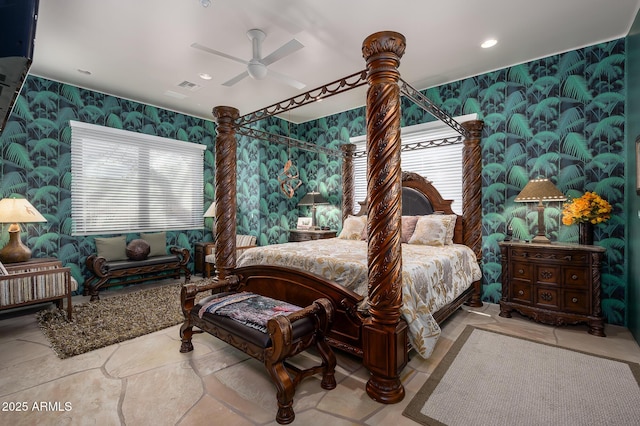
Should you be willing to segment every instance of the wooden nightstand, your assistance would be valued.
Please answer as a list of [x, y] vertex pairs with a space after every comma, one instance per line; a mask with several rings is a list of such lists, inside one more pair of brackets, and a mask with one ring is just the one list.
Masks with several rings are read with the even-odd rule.
[[604, 322], [601, 310], [601, 281], [600, 268], [605, 249], [597, 246], [559, 243], [543, 244], [516, 242], [500, 242], [502, 262], [502, 296], [500, 302], [500, 316], [510, 318], [513, 309], [539, 322], [554, 325], [588, 323], [590, 334], [604, 337]]
[[290, 230], [289, 239], [290, 242], [299, 242], [313, 240], [332, 238], [336, 237], [336, 230], [299, 230], [293, 229]]
[[194, 244], [194, 273], [204, 273], [205, 267], [205, 259], [206, 255], [210, 254], [215, 246], [215, 242], [198, 242]]

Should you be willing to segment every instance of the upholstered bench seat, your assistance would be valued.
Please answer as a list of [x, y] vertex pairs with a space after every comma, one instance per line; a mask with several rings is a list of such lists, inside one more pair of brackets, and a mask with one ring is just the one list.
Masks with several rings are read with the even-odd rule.
[[[198, 292], [197, 285], [184, 285], [182, 291], [182, 303], [185, 321], [181, 329], [182, 346], [180, 352], [188, 352], [194, 349], [192, 343], [193, 325], [239, 349], [248, 355], [264, 363], [276, 388], [278, 410], [275, 421], [282, 424], [290, 423], [294, 420], [293, 401], [296, 386], [303, 378], [321, 372], [322, 376], [321, 388], [332, 389], [336, 386], [334, 373], [336, 364], [335, 356], [325, 340], [325, 334], [329, 331], [333, 316], [333, 306], [328, 299], [318, 299], [309, 306], [303, 308], [281, 301], [249, 292], [224, 292], [214, 294], [203, 299], [194, 305], [192, 297]], [[321, 364], [305, 369], [300, 369], [286, 363], [287, 359], [307, 349], [314, 344], [321, 358]]]
[[143, 260], [132, 260], [110, 261], [106, 263], [106, 267], [111, 271], [134, 268], [144, 268], [150, 266], [161, 264], [165, 264], [178, 261], [180, 260], [174, 255], [166, 255], [164, 256], [156, 256], [147, 258]]

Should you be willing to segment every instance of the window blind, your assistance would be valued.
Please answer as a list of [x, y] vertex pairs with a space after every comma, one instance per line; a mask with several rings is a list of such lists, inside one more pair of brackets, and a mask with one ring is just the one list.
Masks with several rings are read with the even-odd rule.
[[[444, 198], [453, 200], [452, 208], [455, 213], [462, 214], [462, 138], [459, 143], [422, 147], [401, 152], [401, 166], [403, 171], [408, 171], [417, 173], [431, 181]], [[446, 139], [454, 139], [461, 135], [444, 123], [439, 121], [404, 127], [400, 130], [403, 148], [413, 144]], [[354, 158], [355, 199], [357, 203], [366, 199], [367, 186], [366, 156]], [[366, 151], [366, 135], [351, 138], [350, 142], [356, 145], [356, 152]], [[477, 113], [455, 118], [459, 122], [476, 119]], [[356, 204], [356, 212], [359, 207]]]
[[72, 235], [83, 235], [170, 230], [196, 229], [204, 227], [203, 210], [203, 189], [204, 145], [180, 141], [75, 121], [71, 121], [72, 136], [71, 140], [72, 200]]

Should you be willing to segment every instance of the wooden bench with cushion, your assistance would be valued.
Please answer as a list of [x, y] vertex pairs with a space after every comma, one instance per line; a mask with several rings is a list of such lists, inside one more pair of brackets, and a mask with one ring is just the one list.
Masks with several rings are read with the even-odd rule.
[[[330, 329], [333, 318], [333, 306], [327, 298], [319, 298], [308, 306], [302, 307], [248, 291], [243, 291], [236, 279], [233, 283], [220, 283], [215, 278], [200, 284], [186, 284], [182, 287], [181, 300], [185, 321], [180, 330], [180, 334], [182, 342], [180, 352], [189, 352], [193, 350], [192, 338], [194, 326], [224, 341], [263, 363], [276, 387], [278, 409], [275, 421], [281, 424], [291, 423], [294, 419], [293, 400], [296, 386], [303, 378], [322, 372], [321, 388], [332, 389], [336, 387], [335, 375], [336, 357], [324, 338]], [[304, 369], [288, 364], [286, 360], [312, 346], [316, 347], [321, 359], [321, 364]], [[213, 294], [195, 303], [196, 294], [211, 290]]]
[[97, 254], [88, 256], [85, 263], [91, 276], [85, 280], [84, 295], [91, 295], [91, 301], [99, 300], [99, 290], [104, 287], [130, 284], [162, 278], [179, 278], [182, 272], [185, 276], [185, 282], [189, 282], [191, 273], [187, 266], [190, 258], [190, 253], [188, 249], [176, 247], [166, 247], [166, 233], [161, 233], [142, 234], [140, 239], [133, 240], [127, 245], [125, 236], [109, 238], [95, 238]]

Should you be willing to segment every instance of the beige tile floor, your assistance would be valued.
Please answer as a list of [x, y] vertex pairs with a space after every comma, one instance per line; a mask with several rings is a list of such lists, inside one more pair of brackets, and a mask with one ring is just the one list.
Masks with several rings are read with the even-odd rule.
[[[194, 335], [194, 352], [186, 354], [179, 353], [180, 344], [177, 326], [65, 360], [58, 359], [37, 325], [33, 310], [17, 314], [0, 314], [0, 425], [275, 425], [275, 392], [266, 372], [260, 363], [206, 334]], [[486, 304], [480, 309], [461, 308], [443, 326], [443, 333], [433, 356], [426, 361], [414, 355], [401, 376], [407, 395], [399, 404], [385, 405], [371, 401], [364, 389], [368, 374], [357, 359], [338, 352], [337, 389], [324, 391], [317, 377], [305, 379], [297, 388], [294, 406], [296, 417], [294, 425], [416, 425], [401, 412], [426, 380], [463, 329], [469, 324], [580, 350], [640, 363], [640, 348], [626, 328], [606, 325], [606, 339], [589, 335], [585, 326], [554, 327], [538, 324], [517, 315], [510, 319], [500, 318], [498, 305]], [[81, 303], [86, 298], [74, 297], [74, 303]]]

